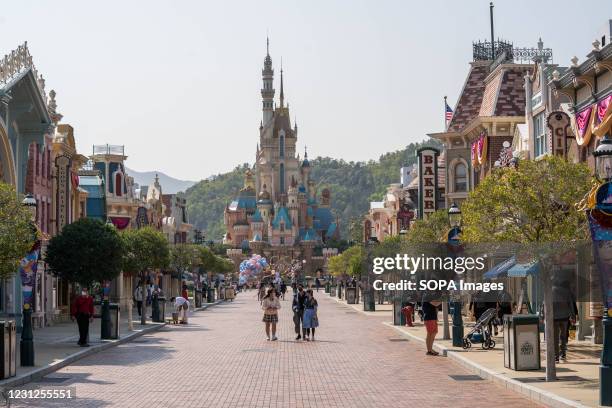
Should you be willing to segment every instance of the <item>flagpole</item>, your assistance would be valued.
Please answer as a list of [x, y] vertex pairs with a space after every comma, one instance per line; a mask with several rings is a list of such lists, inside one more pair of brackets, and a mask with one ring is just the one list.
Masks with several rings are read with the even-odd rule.
[[446, 118], [446, 112], [447, 100], [447, 96], [444, 96], [444, 116], [443, 114], [444, 122], [444, 129], [446, 132], [447, 128], [447, 122], [448, 122]]

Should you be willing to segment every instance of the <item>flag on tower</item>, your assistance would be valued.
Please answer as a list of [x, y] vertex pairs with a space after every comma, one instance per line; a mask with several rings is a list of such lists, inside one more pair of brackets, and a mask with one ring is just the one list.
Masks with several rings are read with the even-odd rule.
[[451, 120], [453, 116], [453, 111], [450, 107], [446, 101], [446, 97], [445, 100], [445, 121], [448, 127], [448, 124]]

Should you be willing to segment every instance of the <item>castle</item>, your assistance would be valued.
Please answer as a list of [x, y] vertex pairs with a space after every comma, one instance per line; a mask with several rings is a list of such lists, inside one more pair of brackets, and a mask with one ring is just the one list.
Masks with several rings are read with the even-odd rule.
[[279, 104], [275, 105], [274, 73], [268, 44], [262, 72], [263, 86], [261, 90], [263, 118], [259, 128], [260, 138], [256, 151], [255, 171], [247, 170], [245, 175], [244, 186], [224, 212], [226, 231], [224, 242], [234, 248], [249, 249], [267, 256], [271, 259], [309, 259], [312, 255], [313, 248], [323, 246], [328, 240], [338, 238], [339, 234], [338, 224], [330, 211], [331, 194], [328, 188], [322, 189], [320, 199], [317, 195], [317, 186], [311, 178], [312, 169], [305, 150], [303, 160], [295, 153], [298, 131], [297, 124], [291, 126], [289, 106], [285, 104], [283, 82], [283, 71], [281, 67]]

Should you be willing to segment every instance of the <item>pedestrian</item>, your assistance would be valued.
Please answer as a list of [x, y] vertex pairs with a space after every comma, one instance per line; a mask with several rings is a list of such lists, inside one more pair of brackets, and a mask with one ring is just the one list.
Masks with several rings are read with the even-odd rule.
[[315, 283], [316, 291], [318, 292], [321, 285], [320, 279], [318, 277], [315, 279]]
[[189, 298], [188, 293], [187, 286], [184, 282], [182, 286], [181, 297], [187, 299]]
[[304, 302], [303, 327], [303, 335], [305, 341], [309, 341], [310, 334], [312, 334], [311, 340], [315, 342], [315, 330], [319, 325], [317, 310], [318, 308], [318, 301], [314, 298], [312, 289], [306, 290], [306, 298]]
[[83, 287], [81, 293], [74, 301], [71, 308], [71, 319], [72, 321], [76, 320], [79, 332], [79, 339], [77, 344], [82, 347], [89, 347], [88, 340], [89, 323], [93, 321], [94, 310], [93, 299], [88, 293], [88, 289]]
[[177, 297], [174, 297], [169, 300], [174, 303], [175, 310], [181, 319], [180, 324], [188, 324], [188, 319], [187, 315], [190, 304], [186, 298], [181, 296]]
[[302, 285], [297, 285], [297, 289], [294, 293], [294, 296], [292, 304], [292, 310], [294, 311], [294, 315], [293, 319], [296, 336], [295, 340], [301, 340], [304, 307], [304, 303], [306, 298], [306, 294], [304, 290]]
[[440, 354], [433, 350], [433, 346], [436, 335], [438, 331], [438, 307], [441, 303], [439, 301], [430, 301], [422, 301], [423, 318], [426, 331], [426, 339], [427, 355], [436, 356]]
[[287, 286], [285, 282], [283, 281], [281, 281], [280, 288], [282, 299], [283, 300], [285, 300], [285, 294], [287, 291]]
[[142, 292], [141, 281], [138, 281], [136, 288], [133, 295], [136, 304], [139, 317], [142, 315], [143, 297]]
[[558, 364], [559, 360], [567, 361], [568, 328], [569, 324], [575, 324], [575, 306], [574, 297], [571, 291], [569, 282], [565, 281], [558, 283], [553, 283], [552, 293], [553, 297], [554, 342], [555, 352], [555, 360]]
[[263, 300], [262, 304], [262, 308], [264, 311], [263, 321], [265, 324], [265, 329], [268, 341], [272, 340], [273, 341], [277, 341], [276, 332], [276, 328], [278, 321], [278, 311], [281, 307], [278, 297], [274, 288], [269, 288], [267, 293]]
[[403, 308], [401, 310], [404, 316], [405, 320], [405, 325], [409, 327], [414, 327], [413, 320], [414, 305], [412, 304], [413, 303], [407, 302]]

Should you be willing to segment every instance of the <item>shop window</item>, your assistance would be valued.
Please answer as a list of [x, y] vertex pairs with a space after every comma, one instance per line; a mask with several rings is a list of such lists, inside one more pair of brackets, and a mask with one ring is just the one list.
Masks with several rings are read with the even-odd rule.
[[536, 158], [546, 154], [547, 150], [546, 138], [545, 123], [544, 125], [545, 120], [544, 113], [542, 113], [534, 117], [534, 152]]
[[454, 192], [467, 192], [467, 169], [464, 163], [459, 163], [455, 166], [454, 179]]

